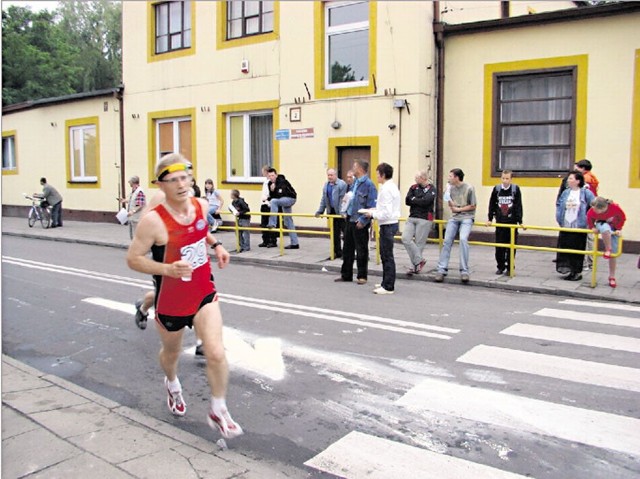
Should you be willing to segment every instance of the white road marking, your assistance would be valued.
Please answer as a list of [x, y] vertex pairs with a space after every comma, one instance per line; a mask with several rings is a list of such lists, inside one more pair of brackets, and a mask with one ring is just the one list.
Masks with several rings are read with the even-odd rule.
[[458, 417], [511, 429], [549, 436], [602, 448], [640, 456], [640, 420], [634, 418], [553, 403], [486, 389], [461, 385], [435, 379], [427, 379], [409, 391], [397, 403], [415, 411], [428, 411]]
[[[362, 314], [294, 304], [249, 297], [226, 294], [219, 294], [220, 300], [232, 304], [259, 309], [267, 310], [349, 324], [431, 338], [449, 340], [451, 336], [444, 334], [432, 333], [427, 331], [435, 331], [442, 333], [456, 334], [461, 330], [452, 328]], [[147, 280], [141, 280], [80, 269], [54, 265], [11, 257], [3, 256], [3, 261], [14, 265], [76, 276], [85, 277], [90, 279], [137, 286], [152, 290], [152, 282]]]
[[626, 304], [610, 302], [605, 302], [587, 301], [571, 299], [567, 299], [559, 302], [560, 304], [564, 304], [576, 306], [584, 306], [598, 308], [614, 309], [619, 310], [636, 312], [640, 312], [640, 306], [637, 306]]
[[598, 314], [566, 310], [547, 308], [545, 308], [534, 313], [535, 316], [540, 316], [579, 321], [603, 324], [636, 328], [640, 328], [640, 318], [635, 318], [604, 314]]
[[358, 479], [366, 477], [372, 479], [386, 479], [390, 477], [420, 479], [434, 478], [443, 479], [475, 478], [494, 479], [525, 478], [523, 476], [451, 456], [434, 452], [354, 431], [348, 434], [305, 463], [305, 465], [340, 477]]
[[499, 369], [526, 373], [580, 383], [631, 391], [640, 392], [640, 369], [606, 364], [582, 360], [522, 351], [484, 345], [478, 345], [458, 358], [458, 362]]
[[640, 339], [631, 337], [560, 328], [521, 323], [517, 323], [499, 332], [502, 334], [521, 337], [538, 339], [585, 346], [631, 352], [636, 353], [640, 353]]

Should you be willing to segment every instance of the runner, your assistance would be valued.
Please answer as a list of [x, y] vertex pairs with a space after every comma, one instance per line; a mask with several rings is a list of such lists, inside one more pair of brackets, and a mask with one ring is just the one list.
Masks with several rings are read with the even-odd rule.
[[[222, 338], [222, 318], [207, 252], [207, 243], [215, 248], [219, 267], [224, 268], [229, 262], [229, 253], [207, 230], [206, 212], [207, 206], [206, 201], [193, 198], [189, 195], [190, 183], [189, 167], [183, 156], [173, 153], [162, 158], [156, 168], [157, 184], [166, 197], [163, 202], [144, 215], [139, 224], [127, 255], [127, 263], [131, 269], [153, 275], [156, 289], [156, 324], [162, 344], [159, 356], [161, 366], [165, 373], [165, 386], [168, 392], [167, 405], [174, 415], [185, 416], [186, 406], [177, 372], [178, 362], [185, 327], [194, 327], [203, 342], [207, 366], [207, 375], [212, 396], [210, 408], [207, 419], [210, 426], [219, 430], [224, 438], [233, 438], [243, 433], [242, 429], [232, 418], [226, 406], [226, 396], [228, 381], [228, 368]], [[153, 258], [146, 256], [150, 250]]]

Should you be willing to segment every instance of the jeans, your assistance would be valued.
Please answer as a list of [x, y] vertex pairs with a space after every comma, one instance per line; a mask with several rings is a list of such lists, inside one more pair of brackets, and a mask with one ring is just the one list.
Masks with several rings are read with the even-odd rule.
[[[614, 254], [618, 252], [619, 236], [614, 234], [615, 230], [612, 229], [610, 224], [601, 222], [599, 223], [595, 223], [595, 227], [601, 235], [605, 233], [611, 234], [611, 250]], [[587, 250], [589, 250], [588, 243], [587, 244]]]
[[218, 226], [222, 224], [222, 220], [220, 214], [215, 213], [217, 212], [218, 207], [210, 207], [207, 214], [207, 221], [210, 226], [214, 226], [214, 221], [215, 221], [219, 222], [217, 224]]
[[[271, 199], [271, 213], [278, 213], [278, 208], [282, 208], [282, 212], [288, 214], [292, 212], [292, 207], [296, 202], [296, 198], [286, 197]], [[291, 245], [298, 245], [298, 237], [295, 231], [295, 225], [291, 216], [284, 216], [283, 218], [285, 229], [292, 230], [289, 234]], [[268, 225], [275, 228], [277, 221], [277, 216], [270, 216]]]
[[[510, 249], [502, 247], [495, 247], [495, 257], [498, 270], [506, 271], [510, 270]], [[495, 243], [510, 244], [511, 238], [511, 228], [501, 228], [497, 227], [495, 233]], [[515, 242], [517, 245], [518, 234], [518, 230], [515, 228]], [[518, 250], [514, 250], [514, 259], [516, 252]]]
[[[250, 231], [246, 230], [240, 230], [240, 251], [246, 251], [250, 250]], [[238, 225], [241, 227], [250, 227], [250, 219], [238, 219]]]
[[394, 243], [394, 237], [397, 233], [399, 228], [397, 223], [394, 224], [380, 225], [380, 252], [383, 269], [383, 276], [381, 284], [382, 288], [388, 291], [393, 291], [394, 289], [396, 276], [396, 268], [393, 249]]
[[406, 222], [402, 236], [402, 242], [413, 266], [419, 265], [421, 261], [423, 261], [422, 253], [425, 246], [432, 226], [432, 222], [428, 220], [420, 218], [409, 217]]
[[62, 201], [61, 201], [51, 207], [51, 226], [61, 227], [62, 226]]
[[468, 264], [469, 254], [468, 238], [470, 234], [474, 219], [472, 218], [461, 219], [451, 218], [447, 224], [443, 248], [440, 255], [437, 267], [437, 272], [441, 274], [446, 275], [448, 271], [448, 265], [452, 248], [456, 235], [459, 230], [460, 266], [460, 272], [468, 274], [469, 270]]
[[346, 281], [353, 281], [353, 264], [357, 257], [357, 279], [367, 279], [368, 273], [368, 258], [369, 224], [365, 227], [361, 229], [356, 228], [356, 222], [351, 221], [347, 218], [346, 223], [343, 250], [343, 263], [341, 269], [341, 277]]

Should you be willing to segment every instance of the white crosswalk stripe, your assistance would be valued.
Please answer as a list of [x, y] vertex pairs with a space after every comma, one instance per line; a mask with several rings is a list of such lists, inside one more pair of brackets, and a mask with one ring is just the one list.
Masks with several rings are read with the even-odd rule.
[[[571, 300], [561, 300], [556, 308], [544, 308], [532, 313], [530, 321], [517, 322], [505, 328], [492, 339], [498, 343], [476, 345], [458, 357], [456, 363], [475, 367], [459, 377], [466, 378], [458, 382], [454, 379], [426, 379], [408, 391], [395, 403], [407, 412], [427, 418], [450, 418], [448, 422], [471, 421], [481, 429], [487, 427], [504, 429], [506, 434], [528, 434], [586, 445], [630, 457], [640, 457], [640, 419], [633, 417], [547, 400], [516, 393], [493, 390], [487, 383], [466, 385], [461, 383], [475, 376], [465, 374], [469, 371], [504, 372], [536, 378], [550, 378], [587, 388], [583, 395], [589, 397], [589, 387], [603, 387], [633, 395], [640, 392], [640, 369], [627, 366], [638, 364], [640, 349], [638, 307], [614, 303]], [[345, 478], [373, 477], [436, 477], [440, 478], [479, 477], [522, 477], [512, 473], [453, 456], [358, 432], [351, 432], [308, 461], [305, 465]], [[558, 354], [559, 348], [553, 348], [554, 354], [541, 354], [540, 341], [571, 346], [571, 358]], [[513, 339], [507, 348], [498, 344], [509, 337], [518, 338], [517, 349], [513, 348]], [[604, 351], [611, 351], [608, 363], [593, 361]], [[591, 348], [600, 352], [595, 355], [589, 353]]]

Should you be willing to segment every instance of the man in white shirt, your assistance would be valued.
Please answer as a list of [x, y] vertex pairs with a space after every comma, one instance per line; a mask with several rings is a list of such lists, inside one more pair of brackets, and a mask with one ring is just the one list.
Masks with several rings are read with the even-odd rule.
[[368, 211], [364, 214], [379, 221], [380, 232], [380, 252], [383, 268], [383, 276], [382, 283], [372, 291], [375, 294], [393, 294], [395, 288], [396, 268], [393, 250], [395, 236], [398, 232], [398, 222], [400, 215], [400, 194], [397, 185], [392, 181], [393, 173], [393, 167], [386, 163], [381, 163], [376, 167], [377, 177], [377, 181], [381, 185], [378, 194], [376, 207]]

